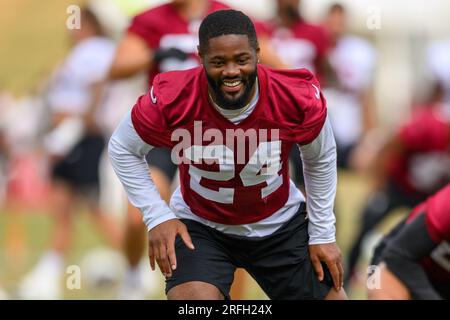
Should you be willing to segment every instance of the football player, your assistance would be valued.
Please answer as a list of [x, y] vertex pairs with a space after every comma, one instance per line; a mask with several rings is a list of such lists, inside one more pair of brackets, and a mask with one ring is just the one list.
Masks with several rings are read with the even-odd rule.
[[349, 255], [348, 269], [346, 285], [350, 284], [351, 276], [355, 273], [355, 269], [359, 256], [360, 248], [365, 236], [384, 218], [396, 208], [405, 207], [413, 208], [428, 197], [447, 184], [450, 180], [450, 107], [442, 102], [442, 90], [437, 85], [433, 100], [428, 104], [417, 109], [413, 114], [388, 141], [377, 156], [374, 162], [375, 191], [371, 196], [362, 214], [362, 220], [361, 227]]
[[378, 265], [379, 269], [371, 268], [375, 271], [370, 277], [379, 279], [370, 279], [379, 284], [369, 290], [369, 299], [450, 299], [450, 184], [413, 209], [406, 221], [399, 224], [389, 235], [385, 237], [375, 251], [372, 265]]
[[[221, 10], [207, 16], [200, 25], [198, 50], [203, 66], [188, 70], [163, 73], [155, 77], [148, 93], [140, 97], [131, 112], [126, 115], [110, 140], [109, 153], [114, 168], [125, 188], [132, 204], [141, 210], [148, 230], [150, 263], [153, 269], [156, 262], [166, 278], [166, 292], [169, 299], [227, 299], [236, 267], [245, 268], [256, 280], [269, 297], [275, 299], [344, 299], [342, 257], [335, 240], [333, 205], [336, 188], [336, 147], [326, 111], [325, 101], [316, 78], [307, 70], [277, 70], [258, 64], [259, 47], [254, 26], [250, 19], [240, 11]], [[170, 207], [162, 200], [148, 172], [144, 157], [154, 146], [173, 149], [172, 158], [179, 163], [180, 185], [171, 198]], [[288, 157], [292, 147], [301, 148], [308, 199], [295, 186], [288, 175]]]

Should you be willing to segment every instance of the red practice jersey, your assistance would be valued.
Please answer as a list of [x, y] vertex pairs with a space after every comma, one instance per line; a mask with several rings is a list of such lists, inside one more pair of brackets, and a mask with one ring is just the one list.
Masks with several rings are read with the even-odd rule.
[[259, 98], [255, 108], [249, 116], [238, 124], [234, 124], [223, 116], [208, 100], [208, 85], [204, 69], [200, 67], [189, 70], [164, 73], [157, 76], [149, 93], [139, 98], [132, 111], [132, 120], [135, 130], [144, 141], [152, 146], [171, 148], [179, 159], [190, 159], [192, 163], [183, 163], [179, 165], [181, 189], [184, 201], [196, 215], [214, 222], [231, 225], [252, 223], [264, 219], [284, 206], [289, 195], [288, 157], [293, 144], [309, 144], [319, 135], [326, 118], [326, 103], [320, 92], [319, 83], [307, 69], [291, 70], [275, 70], [258, 64]]
[[445, 185], [450, 181], [450, 124], [448, 119], [435, 108], [430, 106], [422, 108], [413, 115], [411, 119], [400, 128], [398, 135], [404, 149], [401, 153], [395, 156], [388, 165], [388, 173], [397, 184], [407, 193], [420, 199], [428, 196], [434, 193]]
[[258, 23], [256, 26], [258, 34], [268, 36], [272, 47], [279, 57], [292, 68], [306, 68], [314, 73], [319, 79], [321, 83], [323, 79], [323, 67], [321, 63], [325, 58], [330, 45], [329, 39], [324, 28], [318, 25], [309, 24], [303, 20], [299, 20], [296, 24], [289, 28], [282, 27], [278, 27], [275, 23], [269, 22], [265, 24]]
[[426, 201], [416, 207], [407, 219], [410, 221], [419, 214], [426, 214], [426, 225], [428, 233], [433, 241], [438, 244], [438, 245], [428, 257], [422, 261], [427, 274], [432, 280], [448, 283], [450, 286], [450, 184], [448, 185]]
[[[198, 31], [201, 21], [205, 17], [199, 17], [199, 19], [190, 22], [183, 18], [179, 14], [174, 8], [173, 4], [168, 3], [146, 11], [136, 16], [129, 27], [128, 32], [135, 34], [144, 39], [148, 46], [151, 50], [174, 48], [181, 50], [191, 56], [186, 61], [181, 61], [174, 59], [169, 59], [160, 65], [155, 66], [149, 70], [148, 79], [150, 86], [153, 81], [153, 79], [158, 73], [167, 71], [188, 69], [199, 65], [199, 59], [197, 54], [198, 36]], [[205, 16], [213, 12], [224, 9], [229, 9], [229, 7], [217, 1], [210, 1], [209, 6], [205, 13]]]

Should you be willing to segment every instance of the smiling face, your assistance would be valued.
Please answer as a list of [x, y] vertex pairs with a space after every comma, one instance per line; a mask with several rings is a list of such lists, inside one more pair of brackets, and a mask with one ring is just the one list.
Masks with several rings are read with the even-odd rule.
[[209, 91], [214, 101], [221, 107], [227, 109], [239, 109], [249, 103], [255, 91], [255, 84], [257, 73], [256, 69], [259, 53], [259, 46], [256, 49], [251, 46], [247, 35], [229, 34], [211, 38], [208, 43], [208, 46], [204, 52], [199, 52], [202, 62], [204, 66], [209, 86]]

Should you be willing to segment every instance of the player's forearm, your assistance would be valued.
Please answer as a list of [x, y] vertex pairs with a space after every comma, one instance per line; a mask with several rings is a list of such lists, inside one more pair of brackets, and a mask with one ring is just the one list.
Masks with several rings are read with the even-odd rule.
[[269, 41], [266, 37], [259, 38], [261, 63], [262, 63], [269, 66], [273, 68], [283, 69], [284, 68], [288, 68], [289, 66], [284, 63], [274, 51], [270, 48]]
[[176, 216], [162, 199], [149, 173], [144, 157], [152, 147], [144, 142], [138, 135], [134, 129], [131, 119], [130, 112], [124, 118], [112, 136], [109, 143], [109, 156], [113, 167], [119, 179], [122, 183], [130, 201], [133, 205], [141, 210], [145, 224], [150, 229], [165, 221], [176, 218]]
[[337, 181], [336, 158], [336, 147], [332, 130], [328, 118], [319, 136], [312, 143], [300, 147], [302, 155], [303, 167], [307, 197], [307, 206], [309, 221], [309, 226], [310, 244], [318, 244], [335, 242], [335, 218], [333, 210]]
[[106, 83], [103, 81], [99, 81], [91, 84], [90, 87], [91, 99], [87, 111], [84, 113], [83, 118], [85, 125], [88, 130], [92, 132], [96, 132], [99, 130], [97, 122], [96, 115], [98, 110], [101, 105], [101, 101], [103, 97], [105, 89]]
[[401, 143], [398, 138], [394, 137], [387, 141], [380, 151], [378, 153], [372, 164], [370, 172], [371, 172], [374, 180], [374, 190], [382, 190], [385, 186], [388, 181], [389, 177], [388, 170], [388, 166], [389, 162], [396, 153], [401, 154], [403, 151], [403, 147]]
[[363, 118], [363, 130], [365, 134], [376, 127], [376, 123], [375, 104], [373, 93], [371, 90], [367, 90], [363, 92], [361, 97]]
[[137, 74], [150, 68], [150, 62], [136, 61], [124, 61], [116, 60], [112, 66], [109, 73], [109, 78], [113, 80], [120, 79], [128, 78], [133, 76]]
[[109, 79], [120, 79], [132, 76], [140, 72], [148, 70], [151, 67], [153, 52], [140, 37], [132, 34], [127, 34], [118, 46], [115, 57], [111, 66], [109, 73]]

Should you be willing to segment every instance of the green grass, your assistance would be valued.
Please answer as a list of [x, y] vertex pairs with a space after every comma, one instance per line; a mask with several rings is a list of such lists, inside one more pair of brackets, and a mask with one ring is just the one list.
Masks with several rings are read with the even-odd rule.
[[[49, 243], [52, 224], [51, 217], [44, 213], [31, 213], [20, 215], [24, 238], [23, 242], [25, 249], [23, 259], [15, 263], [11, 257], [11, 252], [6, 249], [6, 225], [12, 226], [12, 212], [0, 212], [0, 282], [7, 290], [12, 290], [17, 282], [37, 261]], [[355, 235], [359, 212], [370, 189], [365, 177], [342, 171], [339, 176], [339, 185], [336, 205], [338, 242], [345, 257]], [[84, 255], [90, 250], [106, 245], [92, 224], [87, 214], [76, 214], [73, 247], [67, 260], [67, 265], [80, 263]], [[83, 286], [81, 290], [66, 290], [64, 298], [69, 299], [97, 299], [114, 298], [114, 291], [104, 293], [92, 292]], [[266, 299], [265, 295], [259, 288], [253, 279], [247, 279], [246, 299]], [[386, 232], [404, 215], [405, 211], [400, 210], [381, 224], [378, 230]], [[366, 299], [364, 281], [354, 285], [348, 295], [353, 299]], [[161, 294], [151, 298], [164, 299], [163, 289], [161, 286]], [[367, 265], [367, 261], [362, 261], [360, 265], [362, 271]]]
[[[29, 270], [33, 267], [47, 247], [49, 243], [52, 229], [52, 218], [47, 214], [43, 213], [29, 212], [22, 215], [17, 220], [10, 215], [13, 213], [4, 211], [0, 213], [0, 235], [5, 235], [0, 237], [0, 283], [6, 291], [14, 292], [16, 285]], [[79, 266], [86, 253], [94, 249], [107, 246], [94, 227], [91, 223], [87, 214], [82, 214], [78, 213], [75, 220], [74, 239], [72, 248], [68, 257], [65, 262], [67, 266], [74, 264]], [[70, 290], [66, 289], [64, 293], [64, 299], [115, 299], [118, 287], [113, 287], [111, 291], [96, 291], [88, 289], [83, 280], [81, 290]], [[17, 253], [7, 249], [7, 241], [6, 229], [10, 228], [13, 223], [18, 220], [23, 232], [19, 233], [24, 235], [23, 242], [23, 258], [16, 257]], [[259, 288], [254, 280], [250, 278], [247, 281], [247, 288], [245, 297], [248, 299], [266, 299], [265, 295]], [[164, 288], [160, 287], [160, 294], [150, 297], [153, 299], [165, 299]]]
[[[5, 236], [0, 237], [0, 275], [0, 282], [8, 291], [14, 291], [16, 285], [20, 280], [35, 264], [49, 245], [52, 228], [52, 221], [50, 215], [39, 213], [26, 213], [18, 218], [18, 223], [20, 232], [13, 237], [22, 244], [11, 249], [11, 238], [9, 237], [6, 229], [11, 228], [17, 218], [13, 218], [11, 212], [2, 212], [0, 215], [0, 234]], [[88, 218], [85, 214], [78, 214], [75, 220], [74, 235], [74, 244], [70, 253], [66, 260], [66, 265], [79, 264], [85, 253], [94, 248], [106, 246], [105, 242], [99, 236], [97, 231], [90, 222]], [[88, 299], [97, 298], [88, 290], [82, 288], [81, 290], [66, 290], [64, 298], [73, 299]], [[17, 251], [18, 247], [24, 249]]]
[[0, 19], [1, 23], [0, 36], [1, 49], [0, 54], [0, 90], [7, 90], [17, 95], [29, 94], [39, 87], [42, 80], [46, 79], [58, 62], [62, 60], [69, 47], [67, 37], [66, 20], [68, 16], [65, 9], [71, 4], [80, 4], [86, 2], [81, 0], [49, 0], [45, 1], [27, 0], [0, 0]]

